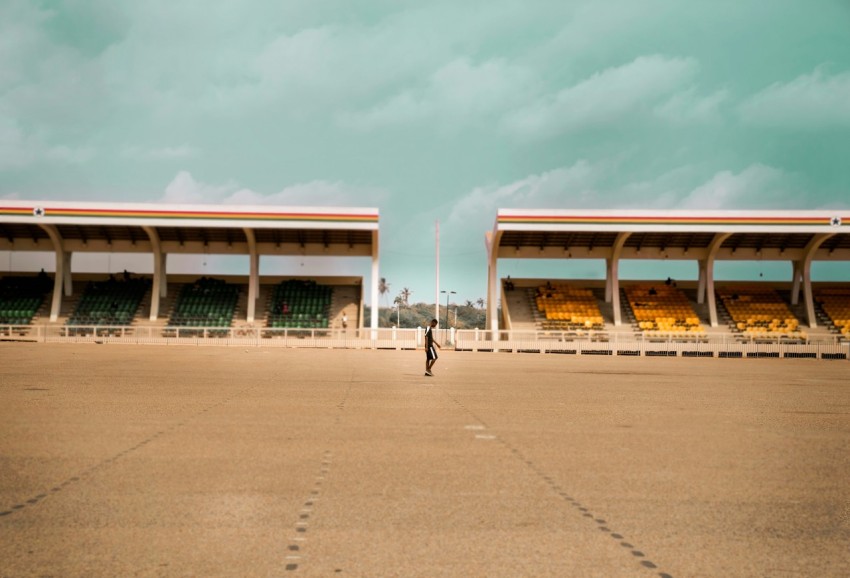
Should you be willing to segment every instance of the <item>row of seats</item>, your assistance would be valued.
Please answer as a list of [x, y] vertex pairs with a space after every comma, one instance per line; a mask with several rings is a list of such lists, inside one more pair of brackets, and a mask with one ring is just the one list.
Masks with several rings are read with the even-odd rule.
[[103, 325], [128, 325], [132, 322], [151, 283], [150, 279], [141, 278], [118, 280], [111, 277], [109, 280], [100, 282], [89, 282], [86, 286], [82, 295], [74, 310], [68, 319], [67, 324], [74, 326]]
[[730, 316], [735, 330], [747, 334], [797, 334], [799, 330], [799, 322], [776, 290], [754, 286], [745, 287], [726, 288], [718, 290], [718, 295]]
[[534, 299], [537, 310], [545, 316], [541, 324], [544, 330], [602, 330], [604, 326], [604, 320], [598, 305], [596, 298], [591, 290], [566, 284], [556, 284], [549, 283], [537, 287]]
[[205, 277], [201, 277], [195, 283], [184, 285], [181, 289], [173, 308], [168, 324], [172, 326], [185, 327], [229, 327], [233, 319], [239, 295], [239, 285], [229, 284], [222, 280]]
[[44, 296], [49, 291], [53, 284], [47, 275], [42, 273], [34, 277], [10, 276], [0, 279], [0, 324], [21, 325], [26, 325], [30, 323], [44, 302]]
[[823, 310], [828, 316], [838, 332], [846, 336], [850, 336], [850, 289], [846, 288], [832, 288], [819, 290], [816, 295], [816, 299]]
[[299, 280], [292, 279], [281, 282], [274, 288], [269, 305], [269, 313], [266, 326], [274, 328], [327, 328], [329, 324], [329, 312], [333, 291], [330, 286], [322, 285], [310, 280]]
[[632, 310], [638, 327], [641, 331], [682, 333], [680, 332], [701, 333], [705, 330], [686, 295], [676, 287], [669, 284], [649, 285], [644, 284], [640, 285], [625, 286], [624, 290], [628, 303]]

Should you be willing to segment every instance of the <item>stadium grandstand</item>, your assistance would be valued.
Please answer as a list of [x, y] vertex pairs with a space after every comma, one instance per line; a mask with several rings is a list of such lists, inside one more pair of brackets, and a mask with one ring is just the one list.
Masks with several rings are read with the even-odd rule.
[[[666, 211], [571, 211], [499, 209], [493, 229], [485, 233], [487, 252], [487, 327], [450, 333], [446, 339], [458, 349], [523, 351], [600, 352], [613, 355], [616, 350], [647, 353], [645, 343], [708, 344], [715, 356], [730, 344], [841, 345], [827, 354], [850, 358], [850, 281], [812, 282], [812, 262], [826, 262], [845, 269], [850, 257], [850, 214], [807, 211]], [[0, 333], [49, 340], [92, 338], [131, 339], [144, 344], [216, 337], [227, 343], [260, 343], [260, 338], [281, 337], [266, 343], [280, 346], [411, 348], [421, 344], [421, 329], [378, 329], [378, 315], [371, 316], [370, 328], [364, 328], [363, 277], [306, 277], [293, 274], [260, 275], [260, 258], [266, 256], [317, 256], [370, 259], [371, 303], [378, 303], [378, 209], [358, 208], [233, 207], [4, 201], [0, 209], [0, 251], [55, 253], [55, 269], [38, 273], [11, 270], [0, 278]], [[602, 260], [606, 279], [498, 278], [498, 259]], [[168, 270], [168, 255], [245, 255], [250, 275], [199, 276]], [[71, 272], [73, 253], [150, 253], [153, 273]], [[619, 280], [619, 267], [623, 260], [694, 261], [699, 274], [696, 280], [661, 279]], [[792, 274], [787, 281], [715, 280], [715, 264], [721, 261], [786, 261]], [[781, 354], [809, 356], [812, 350], [788, 349]]]
[[[373, 302], [377, 302], [379, 263], [379, 214], [377, 208], [246, 207], [42, 202], [5, 200], [0, 207], [0, 251], [55, 253], [55, 270], [48, 272], [10, 272], [0, 279], [0, 325], [14, 326], [19, 333], [34, 324], [75, 329], [65, 335], [126, 333], [127, 328], [143, 325], [167, 334], [185, 328], [188, 335], [216, 335], [207, 328], [259, 327], [297, 329], [330, 329], [348, 319], [354, 329], [363, 329], [363, 277], [304, 278], [298, 275], [260, 275], [260, 259], [265, 256], [369, 258]], [[168, 270], [168, 255], [244, 255], [249, 265], [249, 276], [194, 276]], [[153, 274], [128, 272], [74, 273], [71, 266], [74, 253], [150, 253]], [[371, 323], [377, 329], [377, 315]]]
[[[491, 332], [534, 333], [540, 338], [603, 340], [640, 340], [707, 341], [720, 338], [744, 342], [780, 340], [799, 343], [815, 340], [835, 342], [850, 335], [850, 282], [812, 282], [811, 273], [812, 262], [827, 262], [843, 268], [850, 259], [850, 216], [846, 212], [778, 211], [721, 212], [573, 211], [500, 209], [492, 230], [484, 234], [488, 257], [487, 327]], [[499, 278], [499, 259], [599, 260], [605, 263], [606, 280]], [[619, 266], [622, 260], [694, 261], [698, 271], [698, 280], [653, 279], [636, 281], [618, 279]], [[745, 280], [715, 281], [715, 264], [720, 261], [787, 261], [791, 274], [786, 282]]]

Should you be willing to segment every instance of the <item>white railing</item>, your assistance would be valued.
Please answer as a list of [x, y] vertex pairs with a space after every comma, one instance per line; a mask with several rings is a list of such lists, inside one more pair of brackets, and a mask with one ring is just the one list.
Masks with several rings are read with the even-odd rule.
[[202, 327], [136, 326], [0, 325], [0, 338], [46, 342], [157, 344], [222, 345], [250, 346], [379, 349], [415, 349], [423, 343], [423, 331], [419, 329], [369, 329], [357, 330], [276, 328], [256, 327]]
[[[626, 333], [550, 331], [508, 331], [462, 330], [452, 331], [439, 331], [437, 336], [445, 346], [461, 351], [482, 352], [540, 353], [615, 356], [701, 357], [733, 357], [750, 358], [761, 357], [833, 359], [850, 359], [850, 342], [835, 334], [816, 340], [793, 336], [737, 336], [729, 334], [684, 334], [680, 333], [637, 335]], [[312, 348], [366, 349], [416, 349], [424, 344], [424, 329], [310, 329], [250, 327], [76, 326], [42, 324], [38, 325], [0, 325], [0, 340], [21, 340], [45, 342], [155, 344]]]
[[583, 332], [502, 331], [460, 330], [456, 336], [455, 349], [462, 351], [495, 351], [519, 353], [550, 353], [584, 355], [689, 357], [739, 357], [746, 358], [765, 357], [833, 359], [850, 359], [850, 343], [839, 336], [832, 336], [816, 340], [794, 336], [768, 335], [753, 335], [742, 337], [729, 334], [684, 334], [680, 333], [637, 335], [625, 333], [588, 331]]

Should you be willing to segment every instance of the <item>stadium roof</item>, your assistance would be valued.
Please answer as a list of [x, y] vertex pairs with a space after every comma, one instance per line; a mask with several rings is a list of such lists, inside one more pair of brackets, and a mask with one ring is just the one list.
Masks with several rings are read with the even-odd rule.
[[0, 201], [0, 250], [19, 251], [27, 250], [50, 251], [54, 249], [49, 231], [54, 230], [63, 241], [66, 251], [127, 252], [152, 252], [151, 233], [155, 234], [164, 253], [248, 254], [249, 235], [253, 234], [258, 255], [275, 255], [372, 256], [379, 223], [379, 211], [374, 208], [340, 208], [198, 205], [109, 204], [14, 201]]
[[724, 236], [714, 257], [719, 260], [797, 260], [816, 237], [826, 236], [813, 256], [813, 260], [850, 260], [850, 211], [687, 211], [669, 211], [662, 213], [639, 211], [567, 211], [500, 209], [490, 239], [495, 239], [499, 258], [608, 258], [619, 237], [622, 243], [621, 259], [676, 259], [693, 260], [703, 258], [718, 235]]

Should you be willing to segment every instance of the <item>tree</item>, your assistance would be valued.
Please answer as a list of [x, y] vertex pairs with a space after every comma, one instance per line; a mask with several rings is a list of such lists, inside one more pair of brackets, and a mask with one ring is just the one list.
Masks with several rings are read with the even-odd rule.
[[479, 307], [483, 309], [485, 305], [485, 301], [483, 298], [479, 298], [476, 302], [477, 303]]
[[474, 302], [471, 300], [467, 299], [465, 302], [465, 307], [470, 307], [470, 308], [474, 306]]
[[390, 285], [384, 277], [381, 277], [378, 288], [381, 297], [386, 297], [386, 295], [390, 289]]
[[409, 299], [412, 294], [412, 292], [409, 288], [405, 287], [406, 288], [403, 288], [399, 295], [401, 297], [402, 301], [405, 306], [409, 306]]

